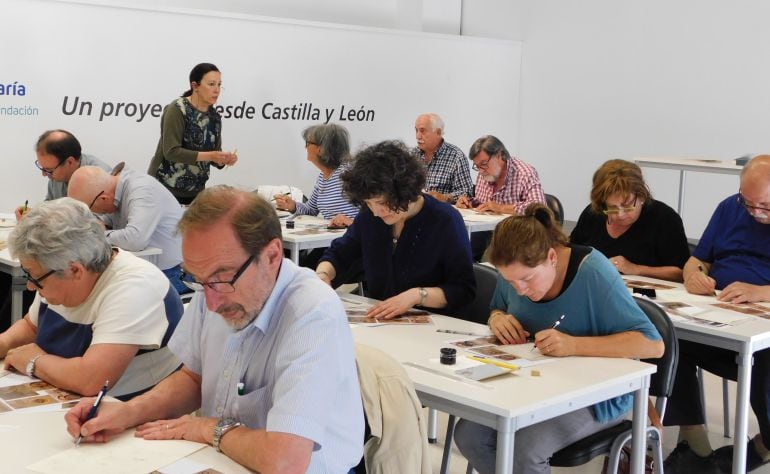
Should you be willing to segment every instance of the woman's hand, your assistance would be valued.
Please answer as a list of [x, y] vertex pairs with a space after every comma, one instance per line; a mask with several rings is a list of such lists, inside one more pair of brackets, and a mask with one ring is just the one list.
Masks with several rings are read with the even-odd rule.
[[573, 355], [576, 353], [574, 337], [561, 332], [555, 329], [546, 329], [535, 334], [535, 346], [539, 349], [542, 354], [555, 357], [561, 357]]
[[332, 218], [330, 222], [330, 226], [339, 227], [348, 227], [353, 223], [353, 219], [352, 219], [346, 215], [342, 214], [338, 214]]
[[208, 160], [214, 162], [219, 165], [226, 165], [231, 166], [235, 164], [238, 159], [237, 154], [229, 152], [214, 151], [209, 153]]
[[638, 265], [635, 264], [624, 257], [619, 255], [609, 259], [615, 268], [621, 273], [627, 275], [639, 275]]
[[420, 302], [421, 298], [418, 288], [413, 288], [378, 303], [369, 308], [366, 316], [376, 318], [391, 319], [404, 313]]
[[524, 329], [520, 322], [512, 315], [500, 311], [495, 311], [489, 319], [489, 325], [495, 336], [501, 341], [506, 344], [521, 344], [527, 342], [530, 333]]
[[289, 194], [275, 194], [274, 197], [276, 204], [277, 208], [286, 210], [292, 212], [296, 212], [296, 204]]

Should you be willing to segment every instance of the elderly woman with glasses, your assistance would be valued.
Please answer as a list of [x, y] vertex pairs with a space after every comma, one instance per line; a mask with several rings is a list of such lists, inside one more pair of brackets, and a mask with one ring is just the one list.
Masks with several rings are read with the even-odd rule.
[[30, 290], [37, 290], [37, 294], [25, 317], [0, 335], [0, 353], [6, 367], [42, 380], [59, 388], [86, 396], [95, 395], [108, 380], [109, 394], [124, 400], [146, 391], [179, 367], [179, 361], [165, 346], [182, 315], [183, 307], [176, 291], [163, 274], [154, 265], [131, 254], [111, 247], [98, 220], [85, 205], [68, 197], [43, 203], [26, 214], [9, 236], [10, 254], [19, 261]]
[[570, 237], [573, 243], [592, 246], [604, 254], [620, 273], [631, 275], [637, 275], [681, 282], [683, 267], [689, 257], [689, 248], [681, 217], [671, 208], [662, 202], [653, 199], [640, 169], [636, 164], [623, 160], [608, 160], [594, 173], [591, 194], [591, 203], [582, 213]]
[[349, 158], [349, 136], [347, 130], [339, 125], [331, 123], [315, 125], [307, 128], [302, 132], [308, 161], [318, 168], [319, 173], [314, 187], [307, 203], [297, 203], [288, 195], [275, 195], [276, 206], [280, 209], [284, 209], [300, 215], [322, 215], [324, 219], [329, 220], [332, 226], [349, 226], [358, 213], [358, 207], [351, 203], [347, 197], [343, 194], [341, 176], [348, 167], [344, 164]]

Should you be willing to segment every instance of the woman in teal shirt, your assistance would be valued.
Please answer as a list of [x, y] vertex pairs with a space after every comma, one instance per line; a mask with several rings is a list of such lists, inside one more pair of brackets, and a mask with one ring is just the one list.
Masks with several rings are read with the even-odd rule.
[[[490, 259], [501, 274], [491, 302], [490, 328], [501, 341], [510, 344], [524, 343], [531, 337], [542, 354], [550, 356], [588, 356], [654, 358], [663, 355], [664, 346], [656, 329], [634, 301], [618, 273], [603, 255], [589, 247], [570, 244], [546, 206], [538, 203], [529, 206], [524, 215], [507, 218], [496, 227], [490, 250]], [[516, 432], [515, 438], [514, 473], [550, 472], [549, 460], [553, 453], [591, 434], [621, 421], [623, 415], [633, 407], [632, 393], [622, 396], [533, 425]], [[456, 427], [455, 437], [458, 447], [474, 468], [481, 473], [495, 472], [496, 430], [462, 419]]]

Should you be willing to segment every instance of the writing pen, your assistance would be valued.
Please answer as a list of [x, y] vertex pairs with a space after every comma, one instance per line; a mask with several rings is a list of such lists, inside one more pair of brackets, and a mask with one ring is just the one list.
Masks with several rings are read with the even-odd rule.
[[502, 362], [495, 360], [477, 356], [466, 356], [470, 359], [487, 364], [494, 365], [503, 368], [513, 370], [518, 370], [519, 366]]
[[[102, 400], [106, 393], [109, 385], [109, 381], [107, 380], [102, 388], [99, 392], [94, 402], [87, 415], [85, 422], [89, 421], [96, 416], [97, 412]], [[75, 442], [75, 446], [79, 446], [83, 437], [81, 433]]]
[[[705, 276], [708, 277], [708, 275], [705, 270], [703, 266], [700, 264], [699, 263], [697, 267], [699, 271], [699, 272]], [[716, 296], [716, 291], [715, 291], [710, 295], [712, 296]]]
[[436, 332], [465, 335], [482, 337], [491, 336], [491, 334], [481, 334], [465, 331], [454, 330], [446, 329], [437, 329]]
[[22, 213], [23, 214], [27, 213], [28, 209], [28, 200], [25, 200], [25, 201]]
[[276, 196], [274, 196], [271, 200], [271, 201], [275, 201], [277, 198], [278, 197], [287, 197], [291, 195], [290, 191], [285, 193], [281, 193]]
[[[563, 314], [560, 318], [555, 321], [552, 326], [551, 329], [555, 329], [560, 325], [562, 320], [565, 318], [566, 314]], [[534, 351], [534, 349], [538, 346], [534, 345], [533, 346], [530, 350], [530, 352]]]

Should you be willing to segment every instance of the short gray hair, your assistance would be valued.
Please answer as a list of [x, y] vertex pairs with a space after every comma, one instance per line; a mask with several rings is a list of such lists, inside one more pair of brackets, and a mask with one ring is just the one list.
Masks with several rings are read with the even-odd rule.
[[102, 273], [109, 264], [111, 256], [111, 247], [106, 238], [102, 227], [99, 221], [84, 204], [71, 198], [67, 197], [46, 202], [34, 208], [19, 221], [7, 240], [12, 258], [33, 260], [41, 266], [50, 270], [62, 271], [68, 269], [71, 263], [78, 262], [91, 272]]
[[319, 146], [321, 150], [319, 156], [319, 160], [323, 166], [333, 169], [337, 169], [344, 161], [348, 160], [350, 156], [349, 141], [349, 134], [345, 128], [337, 124], [331, 123], [310, 126], [302, 132], [302, 136], [305, 141]]
[[468, 159], [473, 160], [482, 150], [491, 157], [499, 153], [504, 161], [510, 160], [510, 154], [502, 142], [496, 137], [492, 135], [486, 135], [476, 140], [472, 145], [468, 155]]
[[444, 133], [445, 125], [443, 120], [438, 114], [434, 113], [428, 113], [433, 131], [440, 129], [442, 136]]

